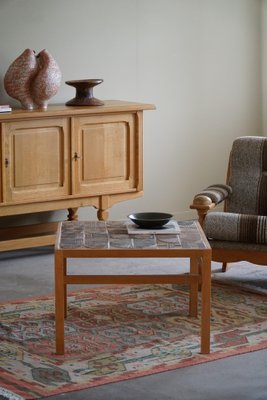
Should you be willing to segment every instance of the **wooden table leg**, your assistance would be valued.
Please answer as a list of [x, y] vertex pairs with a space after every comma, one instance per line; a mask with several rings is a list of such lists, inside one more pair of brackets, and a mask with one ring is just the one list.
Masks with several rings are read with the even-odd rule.
[[64, 275], [66, 272], [66, 262], [64, 259], [60, 250], [56, 250], [55, 253], [55, 314], [56, 348], [56, 354], [63, 355], [64, 353], [64, 317], [66, 310], [66, 289], [64, 283]]
[[211, 307], [211, 254], [203, 256], [202, 260], [201, 271], [202, 279], [201, 290], [202, 300], [201, 323], [201, 354], [210, 354], [210, 329]]
[[[196, 280], [190, 282], [190, 288], [189, 309], [189, 315], [195, 317], [197, 317], [198, 313], [198, 288], [199, 282], [196, 278]], [[190, 257], [190, 274], [194, 274], [195, 275], [199, 274], [199, 262], [198, 258], [194, 257]]]
[[[67, 285], [68, 284], [64, 283], [64, 318], [68, 317], [67, 316]], [[63, 258], [63, 274], [64, 278], [66, 277], [67, 273], [67, 263], [66, 258]]]

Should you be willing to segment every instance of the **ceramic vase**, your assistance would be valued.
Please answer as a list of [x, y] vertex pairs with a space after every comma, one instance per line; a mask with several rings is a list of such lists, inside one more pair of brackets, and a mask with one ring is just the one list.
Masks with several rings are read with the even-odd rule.
[[30, 109], [34, 109], [34, 101], [32, 96], [31, 89], [32, 82], [37, 72], [38, 66], [34, 50], [26, 49], [10, 66], [7, 71], [4, 78], [4, 86], [6, 91], [9, 96], [14, 98], [20, 102], [23, 108]]
[[32, 109], [36, 107], [42, 109], [47, 109], [48, 100], [56, 94], [60, 86], [61, 80], [61, 72], [57, 63], [48, 51], [42, 50], [37, 56], [33, 50], [27, 49], [9, 66], [4, 78], [4, 86], [7, 94], [20, 102], [23, 108]]
[[93, 88], [97, 85], [103, 82], [103, 79], [88, 79], [84, 80], [78, 80], [66, 81], [65, 83], [76, 88], [76, 97], [70, 100], [65, 104], [68, 106], [99, 106], [104, 104], [104, 102], [94, 97], [93, 92]]
[[61, 79], [62, 75], [58, 65], [54, 59], [48, 51], [44, 50], [37, 55], [38, 66], [38, 70], [36, 75], [32, 83], [32, 91], [33, 98], [35, 103], [38, 108], [47, 109], [48, 100], [56, 94], [59, 88], [61, 83]]

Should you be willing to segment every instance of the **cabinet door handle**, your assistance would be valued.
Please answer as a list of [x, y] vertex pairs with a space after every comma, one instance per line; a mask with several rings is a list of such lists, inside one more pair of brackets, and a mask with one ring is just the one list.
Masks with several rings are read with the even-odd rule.
[[8, 158], [5, 158], [5, 167], [7, 168], [9, 164], [9, 162]]
[[74, 154], [74, 158], [73, 156], [74, 160], [75, 161], [76, 161], [81, 158], [77, 153], [76, 151]]

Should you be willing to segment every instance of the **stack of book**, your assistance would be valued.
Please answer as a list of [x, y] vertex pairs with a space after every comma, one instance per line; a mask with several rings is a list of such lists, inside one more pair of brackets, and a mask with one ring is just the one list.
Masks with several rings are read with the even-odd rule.
[[0, 103], [0, 113], [3, 113], [12, 111], [12, 107], [11, 109], [10, 105], [6, 104], [2, 105]]

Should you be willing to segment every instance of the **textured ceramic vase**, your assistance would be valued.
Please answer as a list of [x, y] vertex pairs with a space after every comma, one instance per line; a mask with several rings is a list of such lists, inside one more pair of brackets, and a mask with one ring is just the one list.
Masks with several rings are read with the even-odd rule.
[[47, 109], [48, 100], [56, 94], [59, 88], [61, 83], [61, 79], [62, 75], [58, 65], [54, 59], [48, 51], [42, 50], [37, 56], [38, 66], [38, 70], [36, 75], [32, 83], [32, 93], [34, 101], [38, 108]]
[[4, 86], [6, 91], [9, 96], [14, 98], [20, 102], [23, 108], [30, 109], [34, 109], [34, 101], [32, 96], [31, 89], [32, 82], [37, 72], [38, 66], [34, 50], [26, 49], [10, 66], [7, 71], [4, 78]]
[[60, 86], [61, 80], [61, 72], [58, 65], [49, 52], [42, 50], [37, 56], [33, 50], [27, 49], [9, 66], [4, 78], [4, 87], [9, 96], [13, 97], [20, 102], [23, 108], [30, 109], [37, 107], [43, 109], [47, 109], [48, 100], [56, 94]]

